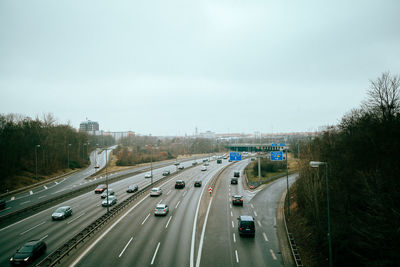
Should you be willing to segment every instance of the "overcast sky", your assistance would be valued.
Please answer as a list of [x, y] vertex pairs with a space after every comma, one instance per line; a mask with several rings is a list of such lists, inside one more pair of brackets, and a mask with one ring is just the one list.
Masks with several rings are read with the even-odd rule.
[[396, 75], [400, 74], [400, 1], [375, 0], [296, 1], [240, 0], [179, 0], [123, 1], [41, 0], [34, 1], [0, 0], [0, 114], [17, 113], [34, 118], [52, 112], [59, 123], [69, 123], [76, 128], [87, 118], [100, 123], [100, 129], [114, 131], [131, 130], [141, 134], [166, 135], [192, 135], [197, 125], [199, 132], [210, 130], [219, 133], [260, 131], [264, 133], [277, 132], [312, 131], [321, 126], [337, 124], [343, 115], [360, 104], [365, 98], [370, 82], [387, 70]]

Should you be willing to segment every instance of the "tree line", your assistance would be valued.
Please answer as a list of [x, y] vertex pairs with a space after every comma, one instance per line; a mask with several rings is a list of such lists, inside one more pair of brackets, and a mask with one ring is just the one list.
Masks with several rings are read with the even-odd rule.
[[89, 161], [89, 153], [97, 146], [109, 145], [115, 142], [111, 136], [91, 136], [86, 133], [78, 132], [68, 124], [58, 124], [51, 114], [44, 115], [42, 120], [38, 118], [32, 119], [23, 115], [11, 114], [0, 114], [0, 192], [5, 192], [13, 189], [20, 184], [18, 180], [22, 176], [31, 178], [27, 183], [36, 181], [36, 165], [37, 167], [38, 181], [44, 176], [59, 172], [61, 170], [77, 168], [87, 165]]
[[399, 76], [393, 76], [388, 73], [383, 73], [376, 81], [372, 81], [367, 98], [359, 108], [353, 110], [343, 117], [338, 126], [331, 127], [321, 135], [306, 144], [302, 143], [300, 151], [301, 169], [299, 178], [297, 182], [297, 200], [298, 208], [313, 228], [313, 233], [317, 238], [315, 244], [308, 244], [313, 246], [319, 259], [319, 266], [326, 266], [328, 257], [327, 225], [328, 221], [327, 204], [326, 175], [324, 165], [317, 169], [309, 167], [310, 161], [326, 162], [328, 166], [328, 179], [329, 183], [331, 234], [334, 266], [396, 266], [400, 260], [400, 189], [400, 81]]

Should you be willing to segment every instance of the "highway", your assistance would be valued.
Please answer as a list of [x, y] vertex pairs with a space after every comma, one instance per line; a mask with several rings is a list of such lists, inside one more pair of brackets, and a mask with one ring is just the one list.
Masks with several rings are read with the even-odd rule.
[[[97, 218], [106, 212], [106, 208], [102, 207], [100, 195], [96, 194], [92, 191], [45, 210], [1, 229], [0, 230], [0, 266], [4, 266], [9, 265], [9, 259], [18, 247], [30, 240], [35, 239], [42, 239], [47, 243], [48, 247], [46, 255], [53, 251]], [[140, 189], [150, 184], [150, 179], [144, 178], [145, 173], [141, 173], [108, 185], [114, 190], [119, 202], [131, 196], [126, 190], [130, 184], [137, 184]], [[51, 215], [56, 208], [67, 204], [73, 208], [73, 215], [62, 221], [52, 221]], [[171, 175], [176, 172], [176, 166], [171, 165], [157, 169], [153, 169], [153, 177], [154, 181], [162, 178], [162, 172], [167, 169], [171, 171]], [[180, 163], [187, 168], [191, 166], [192, 161], [189, 161]]]

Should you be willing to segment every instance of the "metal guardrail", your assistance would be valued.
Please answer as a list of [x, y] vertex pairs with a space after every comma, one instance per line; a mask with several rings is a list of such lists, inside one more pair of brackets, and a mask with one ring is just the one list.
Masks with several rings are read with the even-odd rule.
[[[302, 267], [303, 265], [301, 260], [300, 255], [298, 251], [297, 246], [294, 239], [293, 234], [288, 231], [286, 220], [285, 210], [283, 210], [283, 216], [288, 241], [289, 241], [290, 246], [293, 258], [297, 267]], [[285, 199], [288, 197], [287, 193], [284, 194], [286, 194]], [[284, 202], [287, 203], [287, 201]], [[289, 206], [288, 208], [290, 208]]]

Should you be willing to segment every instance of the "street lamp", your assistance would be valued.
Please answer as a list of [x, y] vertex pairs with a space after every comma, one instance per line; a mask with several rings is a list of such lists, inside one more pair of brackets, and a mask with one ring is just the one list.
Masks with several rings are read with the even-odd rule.
[[36, 165], [35, 170], [36, 180], [38, 181], [37, 166], [37, 148], [41, 147], [39, 146], [41, 145], [36, 145], [35, 148], [35, 167]]
[[108, 180], [108, 171], [107, 167], [108, 163], [108, 151], [107, 149], [105, 150], [106, 154], [106, 180], [107, 196], [106, 194], [107, 202], [107, 214], [109, 211], [109, 195]]
[[328, 227], [328, 232], [327, 237], [328, 235], [329, 256], [329, 266], [331, 267], [333, 266], [332, 257], [332, 253], [331, 236], [331, 232], [330, 213], [330, 208], [329, 195], [328, 176], [328, 164], [327, 162], [311, 161], [310, 161], [309, 165], [313, 168], [317, 168], [320, 166], [325, 165], [326, 183], [327, 203], [327, 207]]
[[153, 146], [151, 145], [146, 145], [146, 147], [150, 147], [151, 157], [151, 162], [150, 171], [151, 185], [153, 184], [153, 180], [152, 169], [152, 154]]
[[67, 148], [68, 152], [68, 164], [67, 168], [71, 167], [70, 166], [69, 161], [69, 148], [71, 145], [72, 144], [68, 144]]

